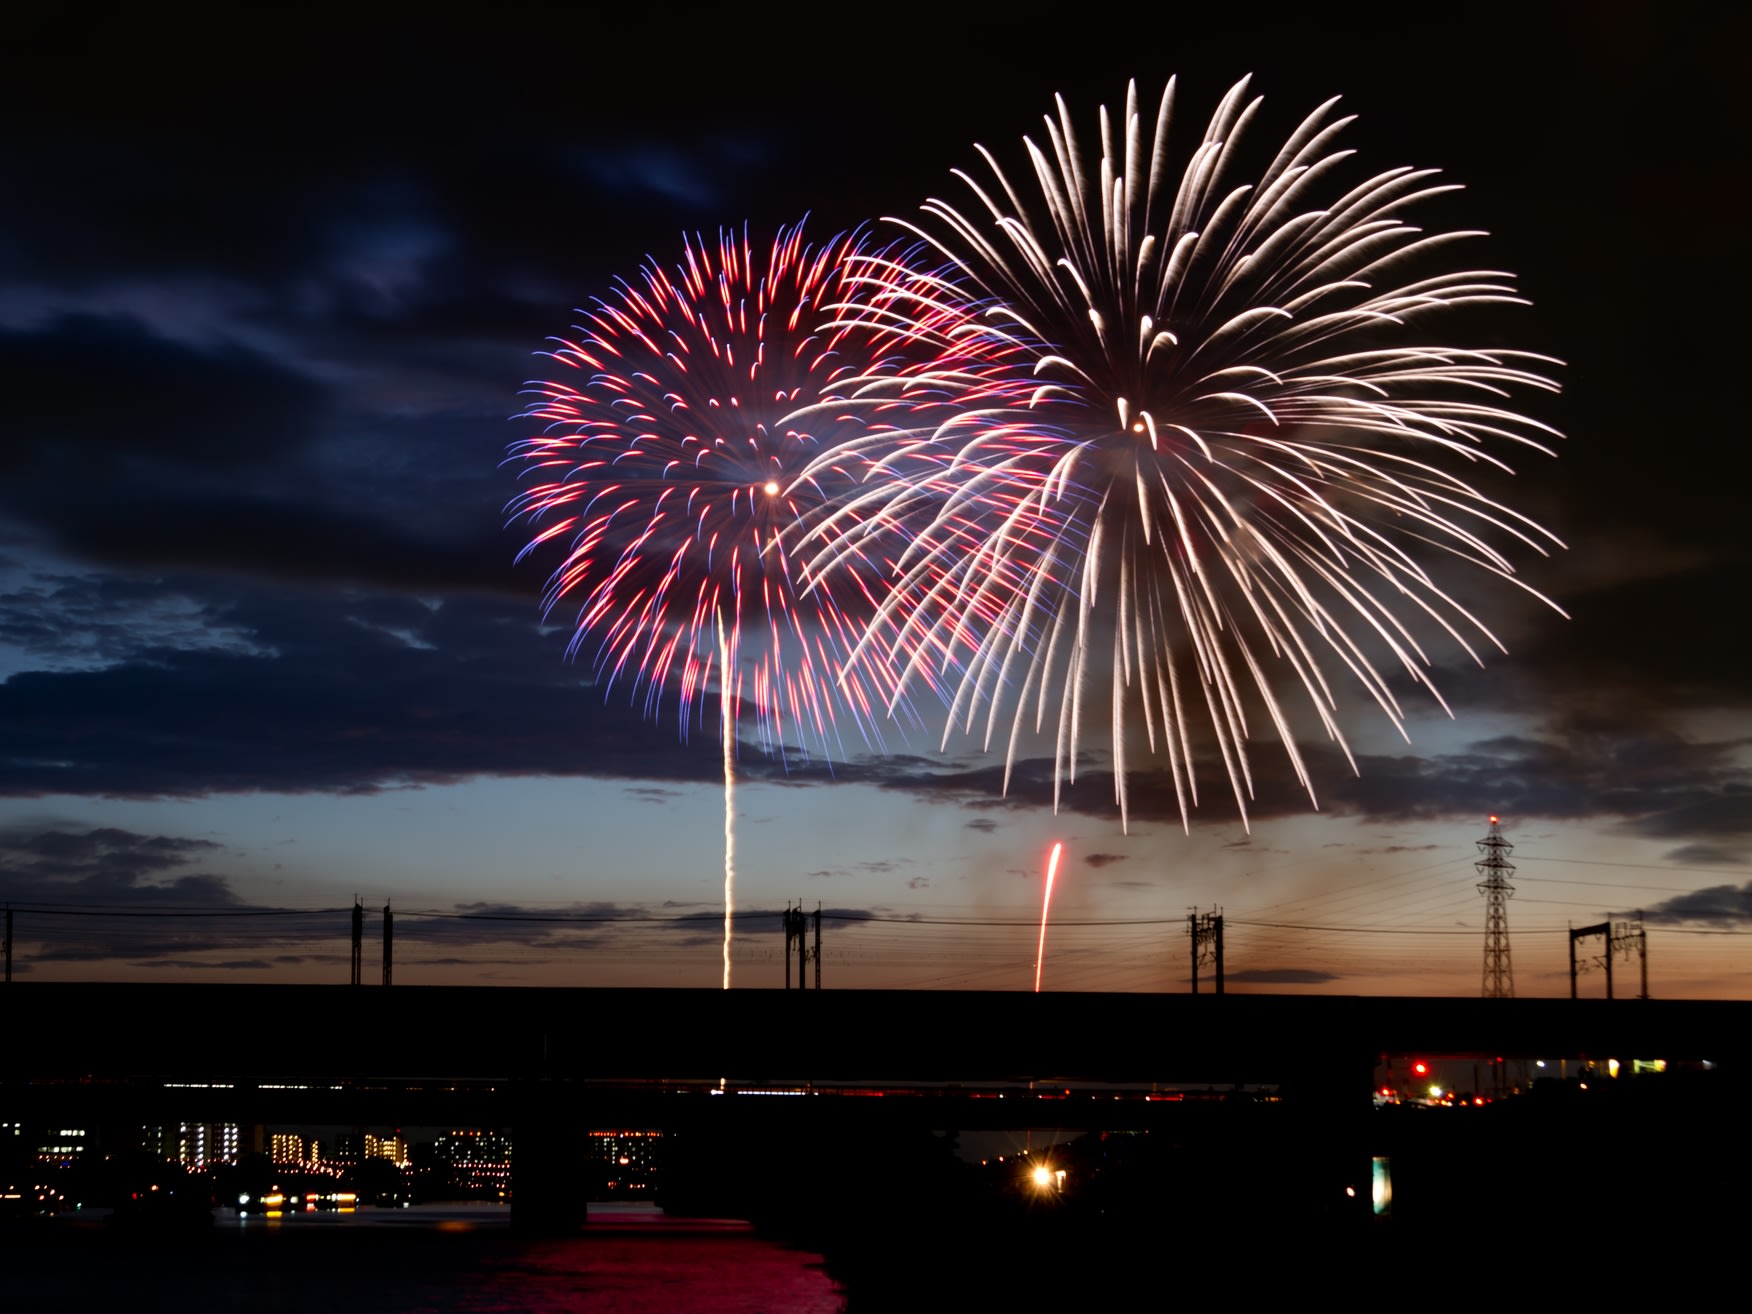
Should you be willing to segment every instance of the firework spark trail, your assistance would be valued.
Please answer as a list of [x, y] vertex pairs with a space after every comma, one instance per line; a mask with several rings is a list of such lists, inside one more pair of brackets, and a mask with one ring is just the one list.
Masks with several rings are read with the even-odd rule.
[[[732, 984], [732, 948], [735, 874], [734, 817], [735, 750], [736, 736], [732, 710], [734, 703], [727, 693], [719, 699], [722, 737], [724, 816], [724, 916], [722, 989], [729, 990]], [[718, 640], [721, 670], [729, 671], [734, 669], [727, 637], [719, 617]]]
[[[743, 233], [721, 232], [716, 245], [684, 237], [682, 259], [672, 270], [649, 259], [636, 278], [585, 308], [574, 338], [553, 341], [554, 376], [527, 385], [535, 399], [524, 414], [540, 431], [513, 444], [508, 459], [528, 481], [507, 509], [532, 527], [524, 553], [559, 553], [542, 602], [548, 614], [563, 600], [577, 604], [569, 653], [591, 652], [592, 673], [607, 693], [621, 680], [649, 716], [672, 695], [682, 737], [714, 684], [720, 697], [725, 799], [725, 985], [729, 984], [734, 861], [734, 761], [742, 710], [751, 709], [760, 744], [790, 766], [790, 754], [843, 756], [839, 718], [849, 716], [866, 747], [883, 748], [880, 723], [896, 704], [897, 676], [874, 663], [845, 665], [893, 563], [852, 554], [832, 581], [806, 586], [781, 540], [781, 530], [861, 481], [870, 457], [844, 450], [847, 439], [883, 433], [941, 399], [897, 393], [855, 412], [832, 400], [842, 378], [884, 378], [900, 369], [901, 320], [879, 324], [886, 288], [854, 284], [854, 257], [878, 258], [892, 271], [904, 267], [905, 253], [872, 249], [858, 232], [809, 246], [799, 226], [782, 229], [764, 254]], [[827, 306], [872, 302], [860, 322], [834, 323]], [[864, 539], [869, 553], [881, 548], [881, 531]]]
[[578, 376], [532, 382], [537, 401], [523, 415], [542, 424], [542, 432], [513, 445], [510, 458], [533, 480], [510, 504], [510, 514], [540, 526], [521, 556], [558, 542], [567, 546], [543, 597], [546, 611], [568, 598], [577, 602], [572, 651], [594, 641], [593, 671], [606, 685], [625, 678], [649, 714], [671, 690], [684, 736], [696, 701], [711, 686], [719, 617], [749, 668], [715, 673], [736, 703], [751, 702], [764, 748], [783, 754], [791, 737], [827, 757], [840, 750], [837, 714], [849, 713], [869, 746], [881, 747], [879, 699], [858, 669], [842, 675], [838, 656], [863, 633], [859, 620], [884, 569], [855, 563], [830, 586], [803, 590], [779, 533], [849, 478], [835, 444], [883, 424], [819, 405], [806, 428], [795, 419], [844, 375], [879, 369], [892, 332], [822, 325], [822, 306], [848, 296], [849, 259], [866, 248], [859, 235], [840, 235], [819, 248], [804, 245], [800, 226], [781, 231], [764, 262], [744, 234], [722, 233], [715, 251], [701, 240], [684, 240], [684, 259], [673, 272], [649, 262], [636, 282], [588, 308], [579, 335], [544, 354]]
[[[1237, 183], [1242, 136], [1260, 106], [1243, 81], [1229, 92], [1178, 172], [1171, 163], [1172, 80], [1152, 121], [1130, 87], [1119, 129], [1103, 107], [1093, 162], [1060, 100], [1043, 148], [1024, 138], [1035, 188], [1015, 182], [991, 152], [979, 149], [993, 184], [958, 172], [975, 199], [968, 213], [934, 198], [919, 223], [898, 221], [947, 263], [947, 274], [902, 284], [879, 260], [862, 261], [863, 277], [890, 294], [872, 301], [945, 352], [944, 394], [963, 397], [961, 417], [869, 462], [869, 479], [798, 540], [811, 578], [827, 578], [876, 525], [908, 527], [893, 586], [854, 655], [881, 670], [938, 685], [952, 704], [952, 724], [996, 738], [1009, 705], [1005, 789], [1026, 733], [1053, 739], [1055, 800], [1075, 774], [1103, 654], [1111, 658], [1110, 741], [1116, 805], [1129, 820], [1127, 721], [1141, 724], [1145, 751], [1166, 757], [1184, 826], [1199, 797], [1195, 754], [1213, 743], [1244, 821], [1255, 789], [1247, 745], [1263, 715], [1312, 801], [1315, 791], [1278, 685], [1300, 688], [1305, 711], [1356, 768], [1337, 721], [1337, 674], [1349, 674], [1404, 737], [1406, 716], [1386, 676], [1398, 667], [1442, 705], [1419, 628], [1432, 628], [1478, 661], [1477, 641], [1503, 646], [1443, 585], [1431, 563], [1454, 558], [1556, 606], [1515, 577], [1508, 550], [1562, 546], [1556, 538], [1455, 471], [1511, 472], [1498, 448], [1546, 452], [1555, 431], [1504, 404], [1516, 390], [1557, 391], [1540, 369], [1557, 362], [1526, 352], [1438, 345], [1422, 335], [1423, 319], [1462, 307], [1524, 304], [1503, 272], [1444, 268], [1448, 248], [1473, 232], [1424, 233], [1400, 217], [1407, 209], [1453, 189], [1428, 170], [1396, 169], [1344, 186], [1331, 101], [1311, 113], [1251, 183]], [[982, 355], [1023, 361], [1025, 389], [964, 373], [956, 361]]]
[[1055, 878], [1063, 846], [1061, 842], [1055, 842], [1049, 856], [1045, 889], [1043, 897], [1041, 920], [1037, 950], [1034, 992], [1040, 993], [1044, 960], [1044, 948], [1051, 900]]

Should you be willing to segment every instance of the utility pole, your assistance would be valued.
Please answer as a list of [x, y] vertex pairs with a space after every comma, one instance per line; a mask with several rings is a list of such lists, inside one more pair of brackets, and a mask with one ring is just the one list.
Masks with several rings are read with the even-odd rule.
[[1506, 903], [1515, 891], [1507, 879], [1516, 869], [1507, 859], [1514, 846], [1500, 834], [1498, 815], [1489, 816], [1490, 833], [1476, 843], [1481, 858], [1474, 865], [1481, 879], [1477, 887], [1487, 900], [1482, 988], [1484, 998], [1513, 998], [1514, 994]]
[[386, 901], [383, 910], [382, 966], [382, 984], [389, 987], [392, 983], [393, 931], [393, 920], [390, 903]]
[[[1589, 970], [1596, 966], [1603, 966], [1606, 976], [1606, 999], [1613, 998], [1612, 960], [1612, 927], [1610, 923], [1600, 923], [1581, 928], [1571, 928], [1568, 933], [1569, 947], [1571, 999], [1577, 998], [1578, 972]], [[1593, 936], [1601, 937], [1604, 949], [1599, 959], [1578, 963], [1576, 947], [1578, 941]]]
[[807, 965], [812, 959], [814, 963], [814, 989], [821, 989], [821, 957], [822, 915], [819, 903], [813, 915], [814, 948], [812, 952], [808, 945], [810, 915], [804, 912], [800, 899], [794, 908], [788, 903], [782, 918], [786, 939], [784, 955], [785, 963], [785, 989], [792, 989], [791, 958], [793, 943], [795, 947], [797, 966], [796, 989], [808, 988]]
[[1646, 939], [1646, 934], [1639, 910], [1634, 921], [1622, 921], [1615, 924], [1610, 943], [1611, 950], [1620, 953], [1628, 959], [1634, 953], [1640, 961], [1640, 990], [1638, 998], [1649, 999]]
[[[1613, 964], [1614, 957], [1637, 955], [1640, 968], [1640, 990], [1638, 998], [1648, 999], [1646, 936], [1639, 911], [1634, 921], [1604, 922], [1581, 928], [1570, 928], [1569, 935], [1571, 998], [1577, 998], [1578, 975], [1582, 972], [1603, 967], [1606, 980], [1606, 999], [1615, 998]], [[1577, 941], [1596, 936], [1601, 937], [1602, 949], [1598, 957], [1578, 960], [1576, 948]]]
[[783, 926], [785, 934], [784, 962], [785, 966], [785, 989], [792, 989], [792, 950], [795, 945], [797, 961], [797, 975], [796, 988], [801, 989], [806, 985], [803, 972], [806, 951], [805, 942], [805, 917], [799, 904], [795, 909], [788, 901], [783, 917]]
[[362, 985], [362, 962], [363, 906], [357, 894], [352, 911], [351, 934], [351, 963], [350, 984], [354, 986]]
[[1224, 955], [1223, 916], [1220, 908], [1200, 915], [1195, 908], [1188, 916], [1188, 933], [1191, 944], [1191, 992], [1197, 995], [1200, 967], [1208, 964], [1214, 968], [1214, 993], [1221, 996], [1224, 992]]

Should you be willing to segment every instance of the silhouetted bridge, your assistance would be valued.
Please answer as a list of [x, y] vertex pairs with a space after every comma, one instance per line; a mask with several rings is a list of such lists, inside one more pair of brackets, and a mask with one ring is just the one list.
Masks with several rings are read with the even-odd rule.
[[265, 1076], [608, 1080], [901, 1081], [1281, 1082], [1314, 1070], [1363, 1078], [1381, 1054], [1470, 1054], [1515, 1057], [1638, 1055], [1743, 1063], [1752, 1047], [1752, 1002], [1073, 993], [462, 987], [13, 983], [0, 989], [0, 1079]]
[[[874, 1125], [970, 1130], [1015, 1127], [1141, 1129], [1193, 1114], [1149, 1095], [1153, 1086], [1272, 1084], [1286, 1092], [1336, 1153], [1353, 1156], [1381, 1056], [1704, 1060], [1743, 1074], [1752, 1064], [1752, 1002], [976, 992], [13, 983], [0, 989], [0, 1120], [75, 1117], [91, 1123], [171, 1120], [309, 1124], [498, 1126], [557, 1145], [580, 1126], [660, 1127], [745, 1137], [768, 1131], [847, 1137]], [[520, 1159], [518, 1189], [525, 1200], [544, 1195]], [[563, 1175], [567, 1156], [556, 1153], [547, 1165]]]

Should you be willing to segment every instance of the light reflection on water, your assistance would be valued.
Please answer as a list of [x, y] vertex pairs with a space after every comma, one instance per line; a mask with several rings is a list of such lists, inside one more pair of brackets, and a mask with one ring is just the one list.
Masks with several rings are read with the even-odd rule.
[[756, 1314], [760, 1311], [785, 1311], [797, 1314], [837, 1314], [844, 1306], [838, 1289], [819, 1268], [819, 1257], [788, 1250], [758, 1238], [745, 1223], [722, 1220], [669, 1220], [648, 1208], [640, 1213], [629, 1210], [593, 1209], [587, 1237], [521, 1242], [497, 1254], [485, 1265], [469, 1302], [454, 1309], [507, 1314], [612, 1310], [635, 1314], [668, 1314], [706, 1310], [719, 1314]]
[[194, 1236], [132, 1236], [91, 1224], [32, 1229], [33, 1236], [0, 1230], [0, 1262], [6, 1270], [9, 1307], [37, 1311], [229, 1309], [255, 1314], [341, 1314], [354, 1309], [375, 1314], [595, 1314], [600, 1311], [664, 1314], [709, 1310], [716, 1314], [841, 1314], [845, 1299], [812, 1254], [789, 1250], [755, 1236], [747, 1224], [730, 1220], [670, 1219], [648, 1206], [592, 1206], [589, 1226], [575, 1238], [531, 1239], [510, 1234], [504, 1209], [457, 1207], [240, 1219], [221, 1209], [211, 1233]]

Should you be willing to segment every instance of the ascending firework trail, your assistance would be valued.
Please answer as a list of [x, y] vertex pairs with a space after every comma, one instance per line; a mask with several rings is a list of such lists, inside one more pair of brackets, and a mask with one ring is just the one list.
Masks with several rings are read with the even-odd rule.
[[1040, 993], [1044, 958], [1044, 950], [1049, 912], [1054, 883], [1062, 849], [1062, 842], [1055, 842], [1050, 852], [1046, 875], [1046, 882], [1043, 896], [1041, 920], [1037, 950], [1034, 992]]

